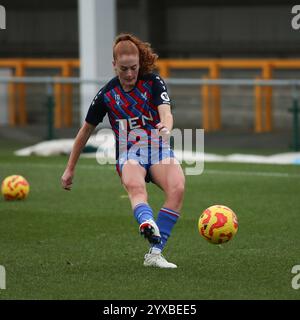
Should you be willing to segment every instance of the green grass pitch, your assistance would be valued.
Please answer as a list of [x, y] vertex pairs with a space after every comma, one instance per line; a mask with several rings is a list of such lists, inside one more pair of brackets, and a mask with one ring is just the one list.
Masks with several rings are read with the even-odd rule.
[[[38, 157], [17, 158], [7, 151], [0, 153], [0, 179], [12, 174], [23, 174], [31, 184], [30, 196], [25, 201], [11, 202], [0, 200], [0, 264], [6, 268], [6, 290], [0, 290], [0, 299], [197, 299], [300, 299], [300, 291], [292, 288], [291, 283], [293, 276], [291, 270], [294, 265], [300, 264], [300, 210], [300, 166], [289, 166], [206, 163], [203, 175], [186, 177], [186, 192], [182, 215], [176, 226], [165, 250], [165, 256], [172, 262], [178, 264], [178, 270], [165, 270], [143, 267], [143, 257], [148, 249], [147, 242], [138, 234], [138, 226], [131, 211], [128, 198], [112, 165], [99, 166], [93, 159], [80, 159], [72, 192], [61, 190], [60, 181], [67, 159], [63, 157], [42, 158]], [[202, 210], [213, 204], [223, 204], [232, 208], [239, 218], [239, 231], [232, 241], [221, 246], [209, 244], [198, 234], [197, 223]], [[150, 203], [156, 214], [163, 202], [163, 194], [151, 183], [148, 187]]]

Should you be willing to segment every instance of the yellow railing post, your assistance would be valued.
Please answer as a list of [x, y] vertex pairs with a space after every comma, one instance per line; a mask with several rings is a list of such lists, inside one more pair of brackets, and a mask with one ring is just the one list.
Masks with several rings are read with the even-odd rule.
[[203, 84], [201, 88], [202, 104], [202, 117], [203, 129], [208, 132], [211, 131], [211, 115], [210, 109], [211, 105], [210, 104], [210, 94], [209, 85], [205, 84]]
[[[263, 132], [263, 120], [262, 101], [263, 98], [262, 93], [262, 89], [260, 85], [255, 85], [254, 89], [255, 97], [255, 117], [254, 130], [256, 133], [260, 133]], [[256, 79], [259, 80], [259, 78]]]
[[[213, 114], [213, 121], [212, 126], [213, 130], [220, 130], [221, 128], [221, 106], [220, 93], [220, 89], [219, 85], [214, 85], [212, 86], [211, 87], [212, 106]], [[218, 79], [219, 77], [219, 67], [217, 63], [213, 63], [210, 67], [210, 78], [213, 79]]]
[[9, 83], [8, 86], [8, 117], [9, 125], [11, 126], [15, 126], [17, 125], [17, 121], [16, 102], [16, 85], [13, 83]]
[[169, 78], [169, 69], [168, 62], [166, 61], [160, 61], [157, 65], [158, 67], [160, 76], [165, 79], [165, 78]]
[[57, 128], [61, 128], [62, 126], [62, 87], [61, 83], [55, 83], [54, 86], [54, 97], [55, 101], [54, 114], [54, 127]]
[[[72, 85], [70, 84], [67, 84], [63, 85], [64, 107], [64, 125], [68, 127], [72, 126], [73, 119], [72, 104]], [[62, 76], [65, 77], [70, 77], [72, 72], [70, 64], [67, 62], [63, 65], [62, 72]]]
[[[272, 113], [272, 91], [273, 91], [271, 86], [265, 86], [264, 88], [265, 108], [265, 125], [264, 130], [268, 132], [272, 131], [273, 124]], [[262, 72], [263, 72], [263, 79], [264, 79], [268, 80], [272, 78], [272, 65], [269, 63], [265, 63], [267, 64], [264, 64]]]
[[[17, 110], [18, 110], [17, 114], [19, 115], [19, 124], [22, 125], [26, 125], [27, 123], [26, 103], [25, 98], [26, 100], [25, 85], [24, 83], [21, 83], [17, 85], [18, 91], [17, 89], [18, 95]], [[17, 64], [16, 69], [16, 76], [19, 77], [24, 77], [25, 73], [24, 66], [22, 62], [21, 62]]]

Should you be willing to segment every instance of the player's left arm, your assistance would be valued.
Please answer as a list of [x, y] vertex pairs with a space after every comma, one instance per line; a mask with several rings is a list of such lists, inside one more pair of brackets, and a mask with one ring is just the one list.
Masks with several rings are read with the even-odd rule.
[[153, 104], [157, 106], [158, 114], [159, 112], [160, 122], [155, 127], [159, 130], [160, 134], [170, 134], [171, 131], [173, 127], [173, 118], [171, 110], [171, 105], [170, 107], [171, 101], [167, 91], [167, 87], [164, 81], [160, 76], [156, 75], [154, 75], [153, 82]]
[[173, 127], [173, 116], [171, 112], [171, 106], [168, 104], [162, 104], [158, 106], [158, 111], [160, 119], [160, 123], [157, 124], [156, 127], [160, 132], [171, 132], [171, 131]]

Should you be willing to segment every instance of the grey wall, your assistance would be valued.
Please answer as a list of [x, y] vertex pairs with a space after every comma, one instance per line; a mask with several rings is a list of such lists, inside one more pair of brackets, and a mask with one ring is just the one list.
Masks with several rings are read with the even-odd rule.
[[234, 6], [230, 7], [222, 6], [214, 7], [204, 6], [202, 7], [196, 6], [190, 7], [177, 7], [169, 8], [167, 12], [167, 41], [168, 45], [167, 49], [168, 53], [173, 52], [173, 55], [200, 56], [266, 56], [299, 55], [300, 43], [300, 36], [299, 32], [292, 30], [290, 22], [291, 19], [290, 6]]
[[6, 9], [6, 30], [0, 32], [0, 57], [78, 57], [78, 25], [77, 0], [60, 0], [45, 1], [28, 0], [24, 1], [18, 0], [2, 0], [1, 3]]
[[[214, 0], [206, 1], [184, 0], [117, 0], [117, 32], [131, 32], [150, 42], [161, 57], [300, 57], [300, 31], [294, 31], [291, 27], [291, 15], [292, 2], [288, 1], [261, 0], [260, 2], [253, 0], [239, 1], [222, 1]], [[25, 0], [2, 0], [1, 4], [5, 6], [7, 13], [7, 30], [0, 30], [0, 57], [78, 57], [78, 23], [77, 0], [55, 0], [49, 1]]]

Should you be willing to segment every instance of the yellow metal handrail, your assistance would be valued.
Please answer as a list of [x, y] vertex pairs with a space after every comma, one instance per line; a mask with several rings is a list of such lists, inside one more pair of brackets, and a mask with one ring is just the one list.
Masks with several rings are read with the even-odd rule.
[[[160, 74], [164, 78], [169, 78], [171, 69], [205, 69], [208, 71], [206, 79], [219, 79], [221, 69], [261, 69], [261, 74], [260, 79], [271, 80], [274, 69], [300, 69], [300, 59], [191, 59], [187, 60], [183, 59], [160, 59], [157, 64]], [[39, 68], [60, 69], [60, 75], [63, 77], [70, 77], [73, 73], [73, 69], [81, 67], [78, 59], [0, 59], [0, 68], [10, 68], [14, 70], [14, 75], [23, 77], [27, 68]], [[201, 90], [203, 121], [203, 128], [208, 131], [212, 131], [221, 129], [222, 122], [221, 117], [221, 94], [219, 85], [203, 85]], [[273, 127], [272, 114], [272, 86], [259, 87], [258, 85], [254, 87], [255, 102], [254, 107], [254, 128], [255, 132], [262, 132], [271, 131]], [[54, 88], [55, 94], [55, 127], [72, 126], [72, 84], [55, 84]], [[23, 125], [27, 124], [27, 116], [25, 100], [26, 85], [10, 83], [8, 87], [10, 96], [9, 101], [9, 121], [10, 125]]]
[[[60, 76], [64, 77], [68, 77], [72, 76], [74, 68], [79, 68], [80, 63], [78, 59], [0, 59], [0, 68], [8, 68], [13, 69], [14, 75], [20, 77], [25, 76], [26, 69], [33, 68], [60, 69]], [[9, 83], [9, 105], [8, 110], [9, 120], [9, 124], [13, 126], [18, 125], [27, 125], [27, 116], [25, 100], [26, 90], [26, 84], [21, 84]], [[55, 127], [61, 127], [64, 125], [70, 127], [72, 124], [72, 84], [57, 84], [55, 87], [55, 96], [56, 100], [55, 111]]]

